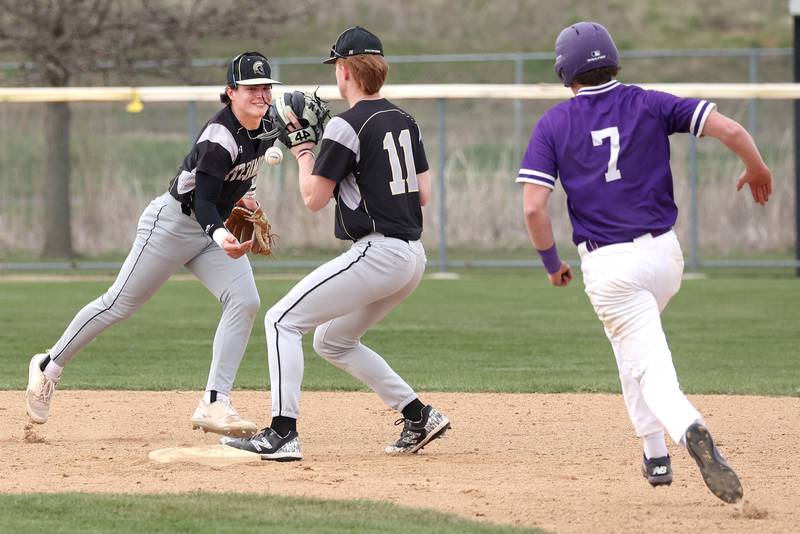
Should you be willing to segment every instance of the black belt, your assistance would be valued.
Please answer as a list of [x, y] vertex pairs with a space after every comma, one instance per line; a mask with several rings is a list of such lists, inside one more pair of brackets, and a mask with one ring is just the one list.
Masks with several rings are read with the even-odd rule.
[[[593, 251], [606, 246], [623, 243], [633, 242], [633, 240], [610, 242], [601, 242], [593, 240], [587, 239], [585, 242], [586, 247], [589, 252]], [[672, 230], [672, 227], [668, 227], [668, 228], [650, 231], [649, 233], [653, 238], [658, 237]]]

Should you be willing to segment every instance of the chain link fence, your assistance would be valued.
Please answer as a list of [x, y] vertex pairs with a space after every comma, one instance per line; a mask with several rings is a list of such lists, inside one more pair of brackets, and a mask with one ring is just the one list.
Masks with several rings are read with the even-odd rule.
[[[396, 101], [420, 121], [435, 183], [435, 197], [425, 209], [425, 240], [432, 263], [442, 270], [463, 265], [539, 265], [530, 250], [522, 216], [520, 188], [514, 180], [531, 127], [554, 100], [435, 99]], [[749, 127], [775, 175], [775, 195], [766, 208], [752, 205], [748, 194], [735, 192], [734, 185], [739, 173], [738, 160], [714, 140], [695, 141], [687, 136], [674, 136], [672, 156], [676, 197], [681, 213], [676, 229], [687, 252], [687, 264], [695, 270], [710, 265], [791, 265], [794, 246], [794, 158], [790, 100], [719, 100], [719, 109]], [[132, 241], [138, 215], [151, 198], [163, 192], [205, 119], [218, 110], [218, 105], [200, 102], [147, 104], [141, 113], [129, 115], [119, 103], [74, 103], [71, 135], [73, 230], [74, 247], [83, 255], [114, 257], [125, 253]], [[40, 104], [0, 104], [0, 226], [0, 269], [54, 266], [35, 262], [42, 240], [43, 121], [47, 119]], [[622, 82], [684, 81], [753, 82], [791, 80], [791, 49], [634, 51], [623, 53]], [[494, 83], [553, 83], [552, 53], [388, 57], [391, 66], [390, 82], [468, 82], [477, 70]], [[295, 170], [290, 160], [279, 167], [266, 167], [258, 180], [258, 196], [271, 215], [280, 238], [278, 260], [264, 265], [290, 263], [312, 251], [340, 250], [341, 246], [332, 236], [333, 214], [328, 209], [313, 215], [305, 209], [297, 191]], [[273, 76], [287, 83], [330, 83], [331, 73], [314, 58], [273, 58]], [[565, 256], [570, 257], [570, 228], [562, 192], [558, 187], [551, 209], [556, 234]], [[228, 60], [207, 59], [194, 62], [193, 67], [207, 70], [212, 84]], [[36, 66], [0, 63], [6, 84], [15, 70]], [[140, 64], [142, 70], [163, 68], [168, 61]], [[344, 102], [332, 102], [333, 111], [344, 110]]]

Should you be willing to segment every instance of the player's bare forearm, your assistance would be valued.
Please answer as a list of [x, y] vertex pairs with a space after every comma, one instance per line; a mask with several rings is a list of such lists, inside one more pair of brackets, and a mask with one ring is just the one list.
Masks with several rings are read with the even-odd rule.
[[745, 167], [745, 171], [741, 175], [737, 183], [737, 190], [741, 189], [745, 184], [749, 185], [754, 201], [762, 205], [767, 202], [772, 193], [772, 177], [771, 172], [764, 161], [754, 141], [746, 129], [737, 122], [716, 111], [712, 111], [708, 118], [703, 130], [703, 134], [719, 139], [726, 147], [739, 157]]
[[314, 152], [306, 152], [297, 158], [298, 166], [298, 180], [300, 192], [304, 202], [308, 206], [312, 194], [313, 189], [312, 172], [315, 159], [313, 153]]
[[298, 176], [300, 193], [305, 205], [313, 212], [319, 211], [327, 204], [332, 196], [332, 192], [335, 186], [334, 182], [323, 177], [315, 175], [313, 173], [315, 158], [311, 149], [314, 145], [310, 142], [290, 149], [297, 159], [298, 165]]
[[548, 213], [531, 213], [525, 212], [526, 225], [530, 241], [537, 250], [543, 250], [548, 249], [553, 246], [554, 242], [553, 230]]
[[544, 187], [533, 184], [524, 184], [523, 199], [523, 207], [526, 224], [530, 240], [537, 250], [546, 250], [553, 246], [554, 242], [552, 227], [547, 207], [547, 203], [550, 195], [550, 190]]
[[538, 185], [525, 183], [523, 193], [523, 206], [526, 225], [531, 242], [542, 258], [543, 263], [546, 269], [550, 283], [555, 286], [564, 287], [568, 285], [573, 277], [571, 267], [559, 258], [555, 247], [552, 226], [547, 207], [551, 189]]
[[421, 206], [425, 206], [431, 198], [432, 189], [430, 175], [430, 171], [425, 171], [425, 172], [417, 174], [417, 179], [419, 190], [420, 202]]
[[707, 120], [703, 130], [703, 135], [714, 137], [718, 139], [740, 158], [747, 169], [758, 169], [766, 166], [752, 138], [743, 126], [736, 121], [716, 111], [712, 111]]

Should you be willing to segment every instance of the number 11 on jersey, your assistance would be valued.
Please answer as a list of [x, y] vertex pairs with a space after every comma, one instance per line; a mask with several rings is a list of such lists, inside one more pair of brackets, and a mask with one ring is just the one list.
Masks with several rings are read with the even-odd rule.
[[409, 176], [403, 176], [403, 171], [401, 166], [395, 141], [392, 132], [387, 132], [384, 137], [383, 143], [383, 147], [388, 153], [392, 176], [390, 183], [390, 187], [392, 195], [397, 195], [404, 194], [408, 192], [415, 192], [419, 190], [412, 150], [410, 133], [408, 129], [403, 129], [398, 136], [399, 143], [404, 155], [405, 167]]

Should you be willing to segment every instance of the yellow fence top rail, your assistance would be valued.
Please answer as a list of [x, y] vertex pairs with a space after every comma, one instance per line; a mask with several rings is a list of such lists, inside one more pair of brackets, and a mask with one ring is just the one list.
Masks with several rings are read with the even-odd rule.
[[[106, 102], [138, 100], [145, 102], [218, 102], [223, 86], [162, 86], [158, 87], [62, 87], [0, 88], [0, 103], [71, 102]], [[400, 84], [384, 86], [382, 93], [387, 98], [400, 100], [405, 99], [546, 99], [561, 100], [571, 96], [571, 91], [558, 84]], [[669, 92], [680, 96], [713, 99], [800, 99], [800, 84], [790, 83], [675, 83], [671, 84], [640, 84], [644, 88]], [[337, 100], [341, 98], [335, 85], [319, 86], [276, 86], [272, 89], [276, 94], [296, 90], [311, 92], [318, 89], [318, 95], [327, 100]]]

